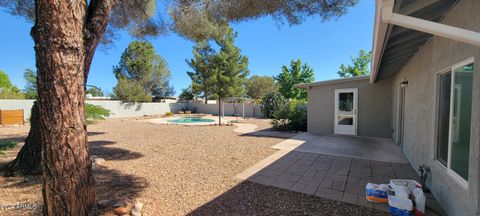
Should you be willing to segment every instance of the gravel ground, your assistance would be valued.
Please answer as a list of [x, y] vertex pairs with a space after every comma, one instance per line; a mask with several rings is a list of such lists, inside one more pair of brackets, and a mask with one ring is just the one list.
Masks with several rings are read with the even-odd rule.
[[271, 129], [271, 119], [255, 119], [249, 118], [251, 119], [246, 119], [242, 122], [245, 123], [247, 123], [254, 124], [258, 126], [255, 130], [264, 130]]
[[[283, 140], [278, 138], [242, 136], [233, 132], [233, 126], [204, 126], [190, 127], [175, 125], [156, 125], [132, 120], [111, 119], [88, 127], [92, 155], [103, 158], [107, 161], [95, 171], [97, 182], [97, 193], [99, 200], [113, 197], [119, 194], [124, 194], [140, 199], [144, 204], [143, 215], [232, 215], [271, 214], [290, 215], [294, 214], [335, 215], [376, 215], [381, 213], [373, 210], [275, 188], [237, 180], [234, 176], [277, 151], [269, 147]], [[41, 203], [41, 185], [38, 177], [25, 177], [8, 178], [0, 177], [0, 204], [23, 203]], [[35, 215], [40, 211], [14, 210], [0, 210], [0, 215]], [[254, 119], [247, 122], [258, 124], [260, 129], [268, 128], [268, 120], [258, 120]], [[0, 164], [13, 159], [14, 153], [12, 157], [0, 156]], [[4, 128], [0, 128], [0, 139], [5, 138]]]

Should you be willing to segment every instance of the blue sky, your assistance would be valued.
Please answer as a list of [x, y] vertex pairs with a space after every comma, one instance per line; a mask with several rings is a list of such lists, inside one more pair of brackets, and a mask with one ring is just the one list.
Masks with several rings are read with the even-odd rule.
[[[309, 64], [314, 70], [316, 80], [322, 80], [338, 78], [337, 72], [341, 63], [350, 64], [350, 56], [355, 55], [361, 49], [370, 50], [372, 45], [374, 10], [374, 1], [366, 0], [361, 0], [358, 5], [350, 9], [346, 15], [336, 19], [324, 22], [317, 18], [309, 18], [303, 24], [295, 26], [279, 25], [270, 17], [266, 17], [256, 20], [234, 24], [232, 26], [238, 33], [236, 44], [249, 59], [250, 75], [263, 75], [274, 76], [280, 73], [282, 65], [288, 65], [292, 59], [300, 58], [303, 62]], [[32, 24], [27, 22], [23, 18], [14, 17], [0, 10], [0, 27], [5, 30], [0, 34], [0, 69], [7, 73], [13, 83], [20, 88], [24, 87], [23, 73], [26, 68], [35, 68], [35, 63], [33, 43], [29, 33]], [[190, 79], [186, 73], [190, 69], [184, 59], [191, 59], [193, 42], [187, 41], [174, 34], [170, 34], [151, 40], [156, 50], [167, 62], [172, 75], [171, 83], [174, 87], [177, 95], [191, 83]], [[128, 45], [132, 38], [122, 33], [113, 46], [105, 51], [97, 50], [92, 65], [88, 84], [98, 86], [110, 93], [116, 81], [111, 68], [118, 63], [121, 54]]]

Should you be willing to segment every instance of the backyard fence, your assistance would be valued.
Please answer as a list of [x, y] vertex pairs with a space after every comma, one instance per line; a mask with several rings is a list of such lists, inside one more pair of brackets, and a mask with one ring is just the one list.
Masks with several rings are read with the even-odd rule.
[[[113, 100], [86, 100], [86, 103], [102, 106], [102, 107], [111, 111], [111, 118], [136, 117], [147, 115], [165, 114], [167, 112], [177, 113], [181, 110], [195, 108], [197, 113], [212, 114], [218, 114], [218, 104], [185, 103], [130, 103]], [[241, 104], [243, 103], [224, 103], [224, 115], [229, 116], [237, 115], [235, 116], [254, 117], [261, 117], [263, 116], [260, 110], [260, 105], [256, 104], [255, 106], [249, 103]], [[16, 110], [23, 109], [23, 117], [25, 121], [29, 121], [31, 109], [33, 105], [34, 100], [0, 100], [0, 110]]]

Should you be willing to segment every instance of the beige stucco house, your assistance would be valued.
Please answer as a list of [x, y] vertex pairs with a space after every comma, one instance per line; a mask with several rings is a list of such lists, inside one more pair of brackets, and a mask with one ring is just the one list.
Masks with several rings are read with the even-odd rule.
[[376, 0], [376, 8], [371, 76], [326, 81], [304, 84], [297, 86], [308, 90], [308, 131], [315, 134], [341, 134], [359, 136], [390, 137], [400, 146], [405, 156], [415, 169], [424, 164], [430, 168], [430, 175], [426, 184], [449, 215], [480, 215], [480, 89], [480, 36], [480, 0]]

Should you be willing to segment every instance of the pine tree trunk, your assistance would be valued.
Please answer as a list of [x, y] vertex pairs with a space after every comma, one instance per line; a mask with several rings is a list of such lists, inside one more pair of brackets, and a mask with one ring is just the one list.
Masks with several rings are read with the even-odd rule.
[[57, 1], [37, 0], [35, 25], [32, 29], [32, 34], [35, 44], [37, 71], [37, 75], [39, 115], [39, 125], [41, 141], [42, 169], [43, 181], [44, 215], [96, 215], [94, 180], [87, 142], [86, 124], [84, 110], [85, 84], [85, 54], [83, 34], [86, 14], [86, 1], [77, 0], [65, 1]]
[[205, 96], [204, 100], [204, 104], [208, 104], [208, 89], [205, 89], [204, 92], [204, 98]]
[[35, 101], [31, 109], [30, 126], [31, 127], [28, 135], [22, 148], [15, 159], [8, 165], [7, 170], [7, 175], [13, 175], [16, 173], [20, 173], [26, 175], [36, 175], [41, 174], [41, 149], [39, 125], [39, 114], [38, 105], [36, 101]]
[[220, 99], [219, 98], [218, 103], [219, 107], [218, 108], [219, 124], [220, 125], [222, 124], [221, 120], [222, 116], [222, 104]]

